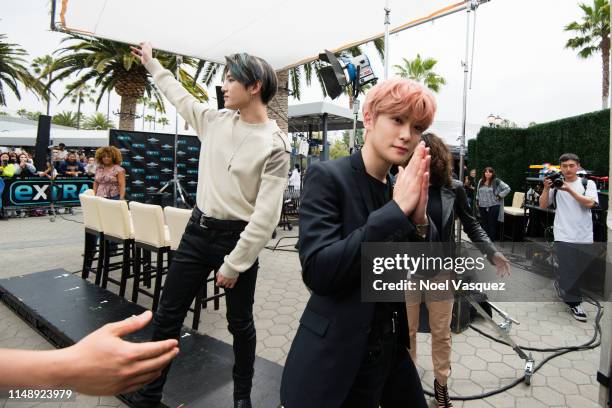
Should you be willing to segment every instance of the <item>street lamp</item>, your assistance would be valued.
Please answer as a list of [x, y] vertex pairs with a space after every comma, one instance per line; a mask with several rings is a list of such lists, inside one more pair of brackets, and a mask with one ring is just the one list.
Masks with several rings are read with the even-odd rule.
[[487, 117], [487, 121], [490, 127], [493, 127], [495, 119], [495, 117], [492, 113]]

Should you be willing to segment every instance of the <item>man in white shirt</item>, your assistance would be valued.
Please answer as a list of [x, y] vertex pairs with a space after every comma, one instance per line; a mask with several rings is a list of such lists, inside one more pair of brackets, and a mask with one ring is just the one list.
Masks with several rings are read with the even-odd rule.
[[294, 191], [295, 191], [299, 192], [301, 188], [301, 177], [300, 168], [299, 164], [295, 164], [295, 167], [292, 172], [289, 179], [289, 187], [293, 187]]
[[541, 209], [554, 205], [555, 209], [554, 231], [555, 247], [558, 264], [558, 280], [556, 284], [563, 300], [569, 307], [574, 318], [580, 321], [586, 321], [586, 314], [581, 306], [582, 298], [580, 288], [580, 278], [590, 262], [589, 251], [593, 241], [593, 229], [591, 209], [598, 204], [597, 188], [593, 181], [579, 178], [576, 174], [580, 168], [580, 160], [578, 156], [572, 153], [565, 153], [559, 158], [561, 171], [564, 177], [563, 185], [558, 188], [553, 188], [553, 182], [548, 178], [544, 180], [544, 188], [539, 201]]

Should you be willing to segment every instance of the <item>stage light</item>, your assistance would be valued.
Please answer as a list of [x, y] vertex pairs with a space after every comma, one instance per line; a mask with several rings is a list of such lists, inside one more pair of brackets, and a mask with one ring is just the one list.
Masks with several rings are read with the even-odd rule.
[[319, 69], [319, 73], [324, 83], [328, 95], [333, 99], [335, 99], [342, 94], [342, 88], [351, 84], [353, 87], [353, 94], [357, 94], [361, 87], [369, 83], [376, 83], [377, 79], [371, 67], [369, 59], [366, 55], [362, 55], [351, 57], [344, 55], [337, 57], [326, 49], [324, 53], [319, 54], [319, 59], [329, 64]]

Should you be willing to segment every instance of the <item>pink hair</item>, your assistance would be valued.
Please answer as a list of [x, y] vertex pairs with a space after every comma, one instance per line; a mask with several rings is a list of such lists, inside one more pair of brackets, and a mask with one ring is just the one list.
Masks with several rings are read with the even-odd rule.
[[370, 112], [374, 122], [379, 114], [396, 115], [402, 117], [407, 117], [417, 125], [422, 127], [423, 131], [431, 125], [437, 108], [435, 99], [432, 93], [427, 89], [417, 82], [410, 80], [397, 78], [393, 78], [384, 81], [374, 86], [367, 94], [363, 107], [363, 113]]

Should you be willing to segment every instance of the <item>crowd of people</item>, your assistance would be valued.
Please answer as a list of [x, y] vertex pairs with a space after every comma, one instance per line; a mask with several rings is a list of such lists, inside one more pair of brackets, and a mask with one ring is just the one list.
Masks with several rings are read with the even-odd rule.
[[22, 148], [14, 148], [0, 147], [0, 176], [7, 178], [45, 177], [50, 178], [59, 176], [66, 177], [79, 177], [83, 176], [94, 177], [97, 166], [95, 158], [90, 151], [82, 149], [78, 150], [67, 150], [65, 144], [61, 143], [57, 147], [53, 147], [51, 153], [51, 162], [47, 161], [45, 168], [36, 168], [34, 162], [34, 153]]
[[[0, 147], [0, 198], [2, 196], [6, 180], [36, 177], [43, 177], [49, 179], [77, 177], [86, 177], [94, 180], [93, 188], [97, 196], [112, 199], [125, 199], [125, 170], [121, 167], [122, 157], [121, 152], [116, 147], [110, 146], [101, 147], [94, 151], [88, 150], [67, 150], [65, 144], [61, 143], [57, 146], [52, 148], [50, 159], [46, 164], [45, 168], [36, 168], [34, 162], [34, 154], [22, 148], [11, 149], [4, 147]], [[25, 210], [4, 209], [0, 201], [0, 219], [4, 220], [8, 217], [16, 215], [23, 215], [38, 216], [47, 214], [46, 208], [31, 207]]]

